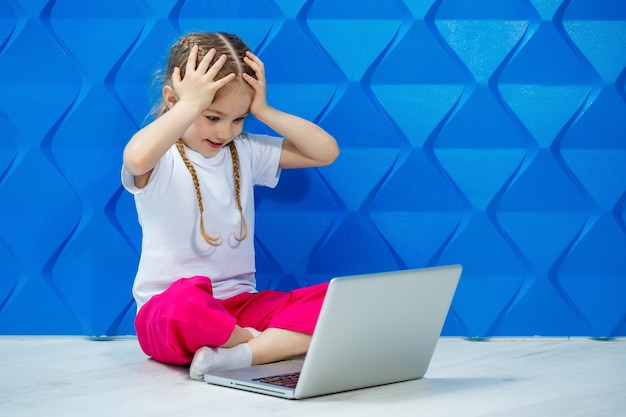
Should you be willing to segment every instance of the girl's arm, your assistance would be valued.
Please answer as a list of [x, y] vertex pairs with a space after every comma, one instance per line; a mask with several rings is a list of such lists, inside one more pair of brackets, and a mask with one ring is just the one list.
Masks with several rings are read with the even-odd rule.
[[160, 159], [167, 151], [184, 133], [202, 112], [211, 105], [216, 92], [234, 78], [234, 74], [230, 74], [218, 80], [213, 79], [226, 61], [226, 56], [221, 56], [212, 67], [208, 67], [215, 54], [215, 50], [210, 50], [196, 67], [198, 47], [194, 46], [191, 51], [185, 69], [185, 77], [181, 79], [181, 73], [179, 68], [175, 68], [172, 77], [172, 86], [164, 86], [163, 91], [163, 97], [170, 110], [140, 130], [133, 136], [124, 149], [123, 160], [126, 169], [135, 176], [135, 182], [138, 187], [145, 186], [152, 171]]
[[165, 153], [183, 134], [202, 111], [185, 100], [179, 100], [172, 108], [136, 133], [133, 136], [124, 149], [123, 158], [125, 167], [129, 172], [137, 177], [150, 172], [156, 165], [159, 160]]
[[283, 112], [268, 105], [266, 99], [266, 92], [264, 66], [263, 62], [252, 53], [248, 51], [244, 60], [255, 72], [256, 79], [244, 73], [244, 78], [256, 91], [250, 109], [256, 118], [281, 135], [284, 139], [279, 166], [283, 168], [294, 168], [323, 166], [331, 164], [339, 154], [339, 150], [336, 140], [322, 128], [313, 123], [294, 115]]

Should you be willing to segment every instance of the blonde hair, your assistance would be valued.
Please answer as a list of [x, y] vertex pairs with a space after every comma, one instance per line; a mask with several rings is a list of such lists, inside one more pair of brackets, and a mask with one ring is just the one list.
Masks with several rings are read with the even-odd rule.
[[[255, 77], [254, 73], [243, 61], [246, 51], [250, 49], [242, 40], [235, 35], [224, 33], [216, 33], [198, 32], [185, 35], [171, 46], [168, 59], [162, 79], [163, 85], [172, 85], [172, 75], [174, 68], [178, 67], [181, 72], [181, 78], [184, 77], [185, 67], [189, 54], [194, 45], [199, 46], [197, 62], [198, 64], [210, 49], [215, 49], [216, 53], [210, 65], [212, 66], [221, 55], [227, 55], [227, 60], [215, 78], [219, 79], [230, 73], [236, 73], [236, 78], [219, 91], [224, 93], [233, 88], [251, 88], [242, 77], [243, 72]], [[221, 236], [213, 237], [206, 232], [203, 218], [204, 206], [197, 173], [192, 162], [187, 158], [183, 141], [181, 137], [175, 144], [191, 176], [196, 193], [196, 197], [200, 214], [200, 231], [205, 241], [212, 246], [220, 246], [223, 240]], [[242, 242], [247, 236], [247, 226], [241, 202], [240, 191], [240, 177], [239, 158], [235, 143], [231, 141], [228, 145], [232, 159], [235, 197], [236, 205], [241, 217], [241, 237], [233, 236], [237, 241]], [[166, 103], [162, 100], [154, 112], [157, 117], [168, 111]]]

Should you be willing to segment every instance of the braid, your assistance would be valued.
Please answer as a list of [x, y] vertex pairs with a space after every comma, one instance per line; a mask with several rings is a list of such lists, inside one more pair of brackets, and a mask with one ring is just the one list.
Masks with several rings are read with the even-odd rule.
[[230, 150], [233, 167], [233, 173], [235, 189], [235, 195], [237, 208], [239, 212], [241, 217], [242, 229], [242, 234], [240, 238], [235, 237], [236, 240], [240, 242], [246, 238], [247, 234], [247, 224], [243, 212], [240, 195], [240, 174], [238, 153], [235, 144], [232, 140], [228, 145]]
[[[216, 53], [210, 65], [212, 66], [222, 54], [228, 55], [228, 59], [215, 77], [220, 78], [232, 72], [238, 75], [238, 83], [230, 82], [230, 88], [239, 86], [250, 87], [240, 76], [244, 73], [256, 78], [254, 71], [242, 62], [248, 47], [241, 39], [234, 35], [222, 32], [214, 33], [199, 32], [188, 34], [179, 39], [171, 48], [162, 81], [164, 85], [172, 85], [172, 73], [177, 66], [180, 70], [180, 76], [184, 79], [186, 64], [190, 51], [195, 44], [199, 46], [197, 62], [201, 61], [211, 48], [216, 48]], [[202, 236], [209, 245], [218, 246], [222, 244], [222, 237], [218, 234], [217, 238], [209, 236], [204, 227], [203, 215], [204, 207], [197, 173], [193, 165], [186, 155], [184, 142], [181, 137], [176, 143], [177, 148], [191, 176], [193, 181], [200, 213], [200, 227]], [[241, 217], [241, 237], [234, 236], [235, 241], [241, 242], [246, 239], [248, 230], [243, 211], [240, 194], [240, 170], [238, 154], [233, 140], [228, 144], [233, 166], [234, 189], [236, 205]], [[154, 110], [154, 115], [158, 117], [168, 111], [168, 106], [163, 102]]]
[[[222, 242], [222, 236], [215, 238], [209, 236], [205, 230], [203, 216], [204, 208], [197, 173], [191, 162], [187, 157], [184, 148], [184, 143], [180, 138], [176, 143], [177, 148], [187, 168], [191, 175], [194, 184], [200, 215], [200, 228], [202, 236], [209, 245], [214, 246], [219, 246]], [[235, 145], [232, 141], [228, 144], [230, 152], [233, 166], [233, 173], [235, 189], [235, 196], [237, 208], [240, 214], [242, 226], [242, 232], [241, 237], [234, 237], [237, 241], [242, 242], [247, 236], [247, 224], [244, 217], [240, 194], [240, 177], [239, 160], [237, 150]]]
[[212, 246], [217, 246], [221, 245], [222, 241], [221, 235], [215, 238], [208, 235], [204, 228], [203, 213], [204, 209], [202, 199], [197, 173], [191, 162], [187, 157], [184, 148], [184, 143], [180, 138], [176, 143], [177, 148], [187, 168], [191, 175], [193, 181], [197, 199], [200, 215], [200, 230], [203, 237], [208, 244]]

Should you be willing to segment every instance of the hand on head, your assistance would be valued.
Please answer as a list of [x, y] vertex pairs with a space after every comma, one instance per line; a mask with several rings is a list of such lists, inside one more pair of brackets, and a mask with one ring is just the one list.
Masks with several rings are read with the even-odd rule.
[[262, 61], [255, 55], [251, 52], [247, 51], [243, 59], [244, 63], [248, 65], [255, 73], [256, 78], [244, 73], [242, 75], [243, 79], [254, 89], [254, 96], [250, 108], [250, 112], [257, 115], [263, 111], [268, 107], [266, 96], [266, 83], [264, 65]]
[[218, 90], [227, 84], [235, 78], [235, 74], [231, 73], [220, 79], [214, 79], [227, 60], [226, 55], [220, 56], [212, 66], [210, 64], [216, 53], [215, 49], [211, 49], [196, 66], [199, 48], [196, 44], [191, 50], [186, 64], [184, 77], [181, 77], [181, 68], [175, 67], [172, 76], [172, 84], [179, 100], [185, 100], [202, 110], [210, 107]]

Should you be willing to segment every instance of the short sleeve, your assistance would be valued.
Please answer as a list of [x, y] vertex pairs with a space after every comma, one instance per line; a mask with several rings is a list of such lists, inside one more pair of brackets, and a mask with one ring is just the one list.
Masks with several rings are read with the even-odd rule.
[[272, 188], [277, 185], [280, 175], [279, 165], [283, 139], [278, 137], [254, 134], [243, 134], [239, 143], [239, 147], [243, 148], [249, 156], [254, 184]]
[[133, 195], [141, 194], [151, 187], [151, 185], [155, 182], [161, 171], [166, 170], [163, 166], [171, 165], [173, 163], [172, 158], [172, 149], [170, 148], [162, 158], [157, 163], [153, 170], [149, 180], [145, 187], [139, 189], [135, 184], [135, 177], [126, 169], [125, 165], [122, 165], [121, 174], [121, 181], [124, 188]]
[[129, 172], [124, 165], [122, 165], [121, 174], [121, 181], [124, 188], [129, 192], [134, 195], [140, 193], [142, 190], [135, 185], [135, 180], [134, 175]]

